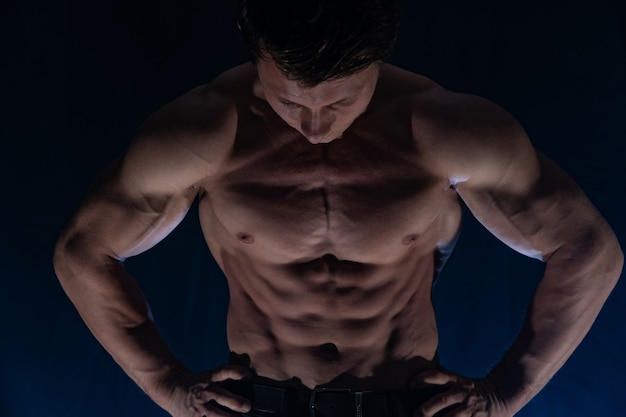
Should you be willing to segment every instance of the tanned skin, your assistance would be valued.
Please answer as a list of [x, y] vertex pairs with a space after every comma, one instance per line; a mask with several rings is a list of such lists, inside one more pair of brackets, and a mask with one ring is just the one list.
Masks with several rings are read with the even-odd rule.
[[[293, 386], [324, 386], [374, 390], [401, 390], [442, 384], [447, 388], [416, 410], [416, 416], [430, 416], [450, 406], [445, 416], [512, 416], [539, 392], [584, 338], [621, 273], [623, 256], [612, 230], [575, 183], [557, 166], [534, 149], [518, 121], [497, 105], [479, 97], [450, 92], [428, 79], [386, 64], [374, 64], [355, 75], [306, 88], [289, 79], [268, 59], [233, 69], [160, 109], [142, 125], [126, 154], [101, 176], [59, 238], [54, 263], [61, 284], [94, 335], [130, 377], [159, 405], [176, 417], [231, 415], [215, 402], [235, 413], [248, 411], [248, 401], [225, 390], [219, 383], [227, 379], [268, 378]], [[526, 323], [516, 343], [486, 378], [473, 380], [442, 369], [436, 361], [438, 336], [431, 296], [435, 250], [458, 235], [463, 202], [489, 231], [520, 253], [547, 261], [545, 273], [530, 304]], [[229, 345], [234, 358], [245, 356], [250, 363], [231, 363], [207, 373], [191, 373], [176, 359], [150, 320], [144, 295], [123, 267], [124, 259], [146, 251], [167, 236], [185, 216], [194, 199], [199, 199], [199, 216], [208, 247], [227, 278], [231, 297], [227, 324]]]

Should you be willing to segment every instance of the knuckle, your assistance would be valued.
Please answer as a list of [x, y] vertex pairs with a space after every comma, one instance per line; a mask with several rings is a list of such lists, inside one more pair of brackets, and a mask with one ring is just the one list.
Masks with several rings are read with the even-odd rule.
[[461, 391], [462, 392], [458, 392], [455, 394], [453, 399], [455, 403], [464, 403], [468, 396], [465, 392]]
[[465, 399], [466, 395], [464, 391], [453, 390], [455, 391], [448, 391], [441, 394], [440, 395], [437, 402], [440, 405], [444, 406], [448, 406], [454, 404], [462, 403]]
[[237, 398], [236, 397], [235, 402], [237, 408], [242, 410], [246, 410], [250, 407], [249, 402], [249, 401], [243, 398]]
[[454, 397], [456, 397], [454, 393], [449, 393], [449, 392], [441, 395], [438, 402], [439, 404], [444, 405], [450, 404], [454, 402], [456, 398]]

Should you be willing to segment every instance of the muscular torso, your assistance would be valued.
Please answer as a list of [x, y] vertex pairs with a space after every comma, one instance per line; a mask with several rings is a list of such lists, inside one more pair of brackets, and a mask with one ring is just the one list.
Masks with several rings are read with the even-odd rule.
[[[437, 345], [437, 332], [431, 296], [436, 248], [451, 241], [458, 231], [462, 209], [447, 177], [438, 172], [425, 143], [421, 147], [408, 112], [402, 111], [401, 90], [395, 81], [385, 81], [388, 71], [384, 71], [368, 111], [352, 125], [342, 138], [327, 144], [312, 145], [283, 123], [260, 98], [243, 94], [238, 107], [237, 136], [217, 175], [203, 183], [199, 208], [202, 227], [211, 251], [226, 275], [229, 286], [228, 340], [231, 351], [248, 357], [258, 376], [310, 386], [348, 384], [366, 389], [401, 389], [415, 373], [433, 364]], [[413, 89], [428, 88], [428, 82], [415, 75]]]

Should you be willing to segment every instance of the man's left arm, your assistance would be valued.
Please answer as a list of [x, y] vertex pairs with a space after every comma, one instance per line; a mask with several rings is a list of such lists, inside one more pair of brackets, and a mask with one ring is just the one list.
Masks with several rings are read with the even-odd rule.
[[[533, 398], [562, 366], [587, 334], [619, 278], [623, 264], [623, 255], [616, 237], [608, 224], [577, 184], [559, 167], [532, 147], [523, 129], [501, 108], [480, 99], [470, 99], [474, 106], [457, 116], [457, 120], [468, 120], [468, 134], [477, 136], [465, 138], [462, 158], [452, 157], [451, 177], [456, 190], [478, 221], [503, 242], [519, 252], [546, 261], [545, 272], [530, 302], [524, 326], [516, 340], [500, 361], [483, 380], [472, 380], [444, 371], [433, 371], [418, 378], [418, 384], [448, 384], [450, 388], [444, 395], [432, 399], [421, 411], [423, 416], [430, 416], [451, 405], [447, 416], [481, 415], [490, 416], [512, 416]], [[482, 119], [489, 128], [481, 127]], [[495, 116], [494, 124], [488, 120]]]

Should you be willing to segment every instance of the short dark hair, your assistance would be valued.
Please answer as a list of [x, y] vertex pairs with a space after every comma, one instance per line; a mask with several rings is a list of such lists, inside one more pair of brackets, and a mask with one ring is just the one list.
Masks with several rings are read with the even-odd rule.
[[383, 62], [389, 57], [397, 36], [401, 11], [401, 0], [240, 0], [238, 21], [243, 39], [253, 61], [271, 58], [288, 77], [306, 86], [313, 86], [325, 81], [341, 78], [356, 73], [377, 62]]

